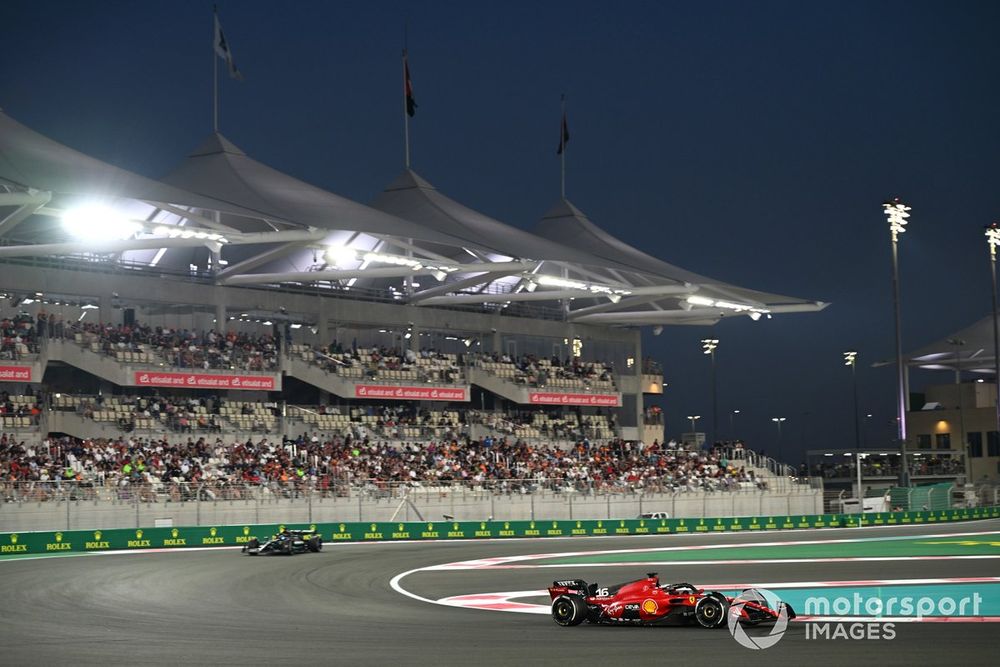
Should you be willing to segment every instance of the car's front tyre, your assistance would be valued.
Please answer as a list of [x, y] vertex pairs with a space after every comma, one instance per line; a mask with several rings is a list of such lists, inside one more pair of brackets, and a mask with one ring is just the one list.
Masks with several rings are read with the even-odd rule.
[[555, 599], [552, 604], [552, 616], [554, 621], [561, 626], [576, 626], [583, 622], [587, 616], [587, 606], [583, 599], [578, 596], [568, 595], [562, 595]]
[[714, 596], [708, 596], [700, 598], [695, 607], [695, 620], [701, 627], [708, 628], [717, 628], [726, 623], [727, 605]]

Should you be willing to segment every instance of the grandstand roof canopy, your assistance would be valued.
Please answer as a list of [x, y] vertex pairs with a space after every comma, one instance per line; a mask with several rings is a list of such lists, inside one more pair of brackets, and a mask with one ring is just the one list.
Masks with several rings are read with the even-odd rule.
[[[87, 156], [36, 133], [0, 112], [0, 257], [56, 256], [128, 263], [135, 268], [177, 265], [207, 270], [216, 283], [238, 285], [309, 285], [336, 290], [366, 288], [392, 292], [393, 298], [420, 305], [473, 306], [495, 311], [516, 302], [545, 302], [568, 320], [612, 326], [711, 324], [726, 315], [769, 316], [773, 313], [818, 311], [828, 304], [749, 290], [701, 276], [649, 256], [606, 233], [569, 202], [561, 199], [531, 233], [483, 215], [445, 196], [411, 170], [404, 171], [369, 207], [309, 184], [255, 161], [222, 135], [214, 133], [162, 181], [146, 178]], [[99, 218], [88, 218], [83, 229], [60, 224], [96, 199], [103, 205]], [[434, 277], [419, 290], [418, 276]]]
[[988, 316], [973, 324], [905, 355], [908, 365], [930, 370], [959, 370], [987, 375], [994, 375], [993, 317]]

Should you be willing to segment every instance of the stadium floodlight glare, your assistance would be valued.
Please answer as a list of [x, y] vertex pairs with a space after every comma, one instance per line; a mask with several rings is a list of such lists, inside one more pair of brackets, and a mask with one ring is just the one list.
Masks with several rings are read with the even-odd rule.
[[349, 263], [357, 260], [357, 256], [355, 250], [346, 246], [328, 246], [325, 251], [324, 254], [328, 262], [335, 266], [341, 267]]
[[558, 277], [556, 276], [542, 275], [537, 277], [537, 283], [544, 286], [559, 287], [570, 289], [577, 289], [584, 290], [588, 289], [588, 285], [582, 282]]
[[883, 203], [883, 208], [889, 224], [893, 242], [898, 241], [898, 235], [906, 231], [905, 227], [908, 222], [910, 207], [901, 202], [899, 198], [894, 199]]
[[843, 352], [844, 361], [846, 366], [853, 366], [855, 365], [858, 352], [853, 350]]
[[209, 232], [177, 225], [159, 225], [153, 229], [153, 234], [157, 236], [165, 236], [171, 238], [178, 238], [191, 239], [189, 238], [201, 239], [223, 243], [228, 243], [228, 240], [221, 234], [214, 232]]
[[704, 354], [708, 355], [712, 354], [714, 350], [718, 347], [719, 341], [718, 339], [702, 339], [701, 341], [704, 353]]
[[95, 241], [123, 240], [132, 237], [142, 229], [142, 225], [128, 219], [120, 212], [105, 204], [95, 203], [87, 203], [65, 211], [62, 216], [62, 226], [68, 233], [77, 238]]
[[408, 267], [415, 270], [423, 269], [423, 264], [419, 261], [409, 257], [381, 253], [369, 252], [364, 255], [364, 260], [369, 263], [382, 263]]
[[753, 319], [759, 319], [762, 314], [767, 314], [770, 318], [770, 312], [768, 309], [760, 308], [744, 304], [721, 300], [716, 300], [701, 296], [693, 295], [686, 298], [686, 303], [690, 305], [699, 306], [712, 307], [750, 314]]
[[1000, 246], [1000, 227], [997, 223], [993, 223], [986, 228], [985, 234], [990, 252], [991, 258], [995, 259], [997, 254], [997, 247]]

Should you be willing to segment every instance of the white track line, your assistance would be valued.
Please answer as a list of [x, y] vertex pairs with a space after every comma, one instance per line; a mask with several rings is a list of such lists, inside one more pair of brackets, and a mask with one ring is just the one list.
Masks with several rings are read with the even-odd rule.
[[[977, 532], [947, 533], [904, 536], [857, 538], [848, 538], [829, 540], [810, 540], [776, 541], [728, 544], [689, 545], [666, 547], [629, 548], [623, 549], [532, 554], [476, 559], [430, 566], [423, 569], [432, 570], [456, 570], [496, 568], [520, 561], [600, 555], [664, 552], [695, 551], [765, 547], [783, 547], [799, 545], [834, 544], [856, 543], [878, 541], [895, 541], [911, 539], [933, 539], [951, 537], [965, 537], [997, 534], [998, 531], [978, 531]], [[774, 562], [793, 562], [797, 560], [814, 560], [812, 559], [790, 559], [786, 560], [774, 560]], [[592, 565], [601, 566], [600, 564], [589, 563], [575, 565]], [[728, 561], [698, 561], [707, 562], [723, 563]], [[543, 564], [530, 567], [544, 567], [548, 566]], [[744, 559], [737, 562], [749, 562]], [[890, 560], [896, 558], [884, 558]]]

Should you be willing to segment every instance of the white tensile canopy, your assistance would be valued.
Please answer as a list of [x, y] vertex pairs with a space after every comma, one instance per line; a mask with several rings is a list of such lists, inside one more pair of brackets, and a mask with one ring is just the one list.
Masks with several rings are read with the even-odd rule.
[[[519, 302], [542, 302], [568, 320], [614, 326], [713, 323], [725, 315], [742, 314], [757, 318], [774, 313], [818, 311], [827, 304], [748, 290], [716, 281], [663, 262], [619, 241], [596, 226], [565, 199], [544, 217], [534, 234], [500, 222], [448, 198], [411, 170], [404, 171], [369, 207], [291, 177], [253, 159], [216, 132], [161, 182], [111, 166], [46, 138], [0, 113], [0, 257], [102, 255], [104, 260], [140, 266], [205, 269], [219, 284], [311, 285], [335, 289], [368, 288], [391, 292], [392, 298], [415, 304], [503, 308]], [[116, 238], [68, 237], [56, 222], [69, 208], [90, 197], [110, 201], [129, 222], [124, 235]], [[420, 290], [416, 276], [433, 276]], [[104, 222], [95, 220], [93, 230], [104, 231]]]
[[[994, 375], [995, 367], [994, 361], [993, 316], [988, 316], [973, 324], [905, 355], [907, 365], [930, 370], [958, 370], [986, 375]], [[879, 365], [889, 365], [889, 361]]]

